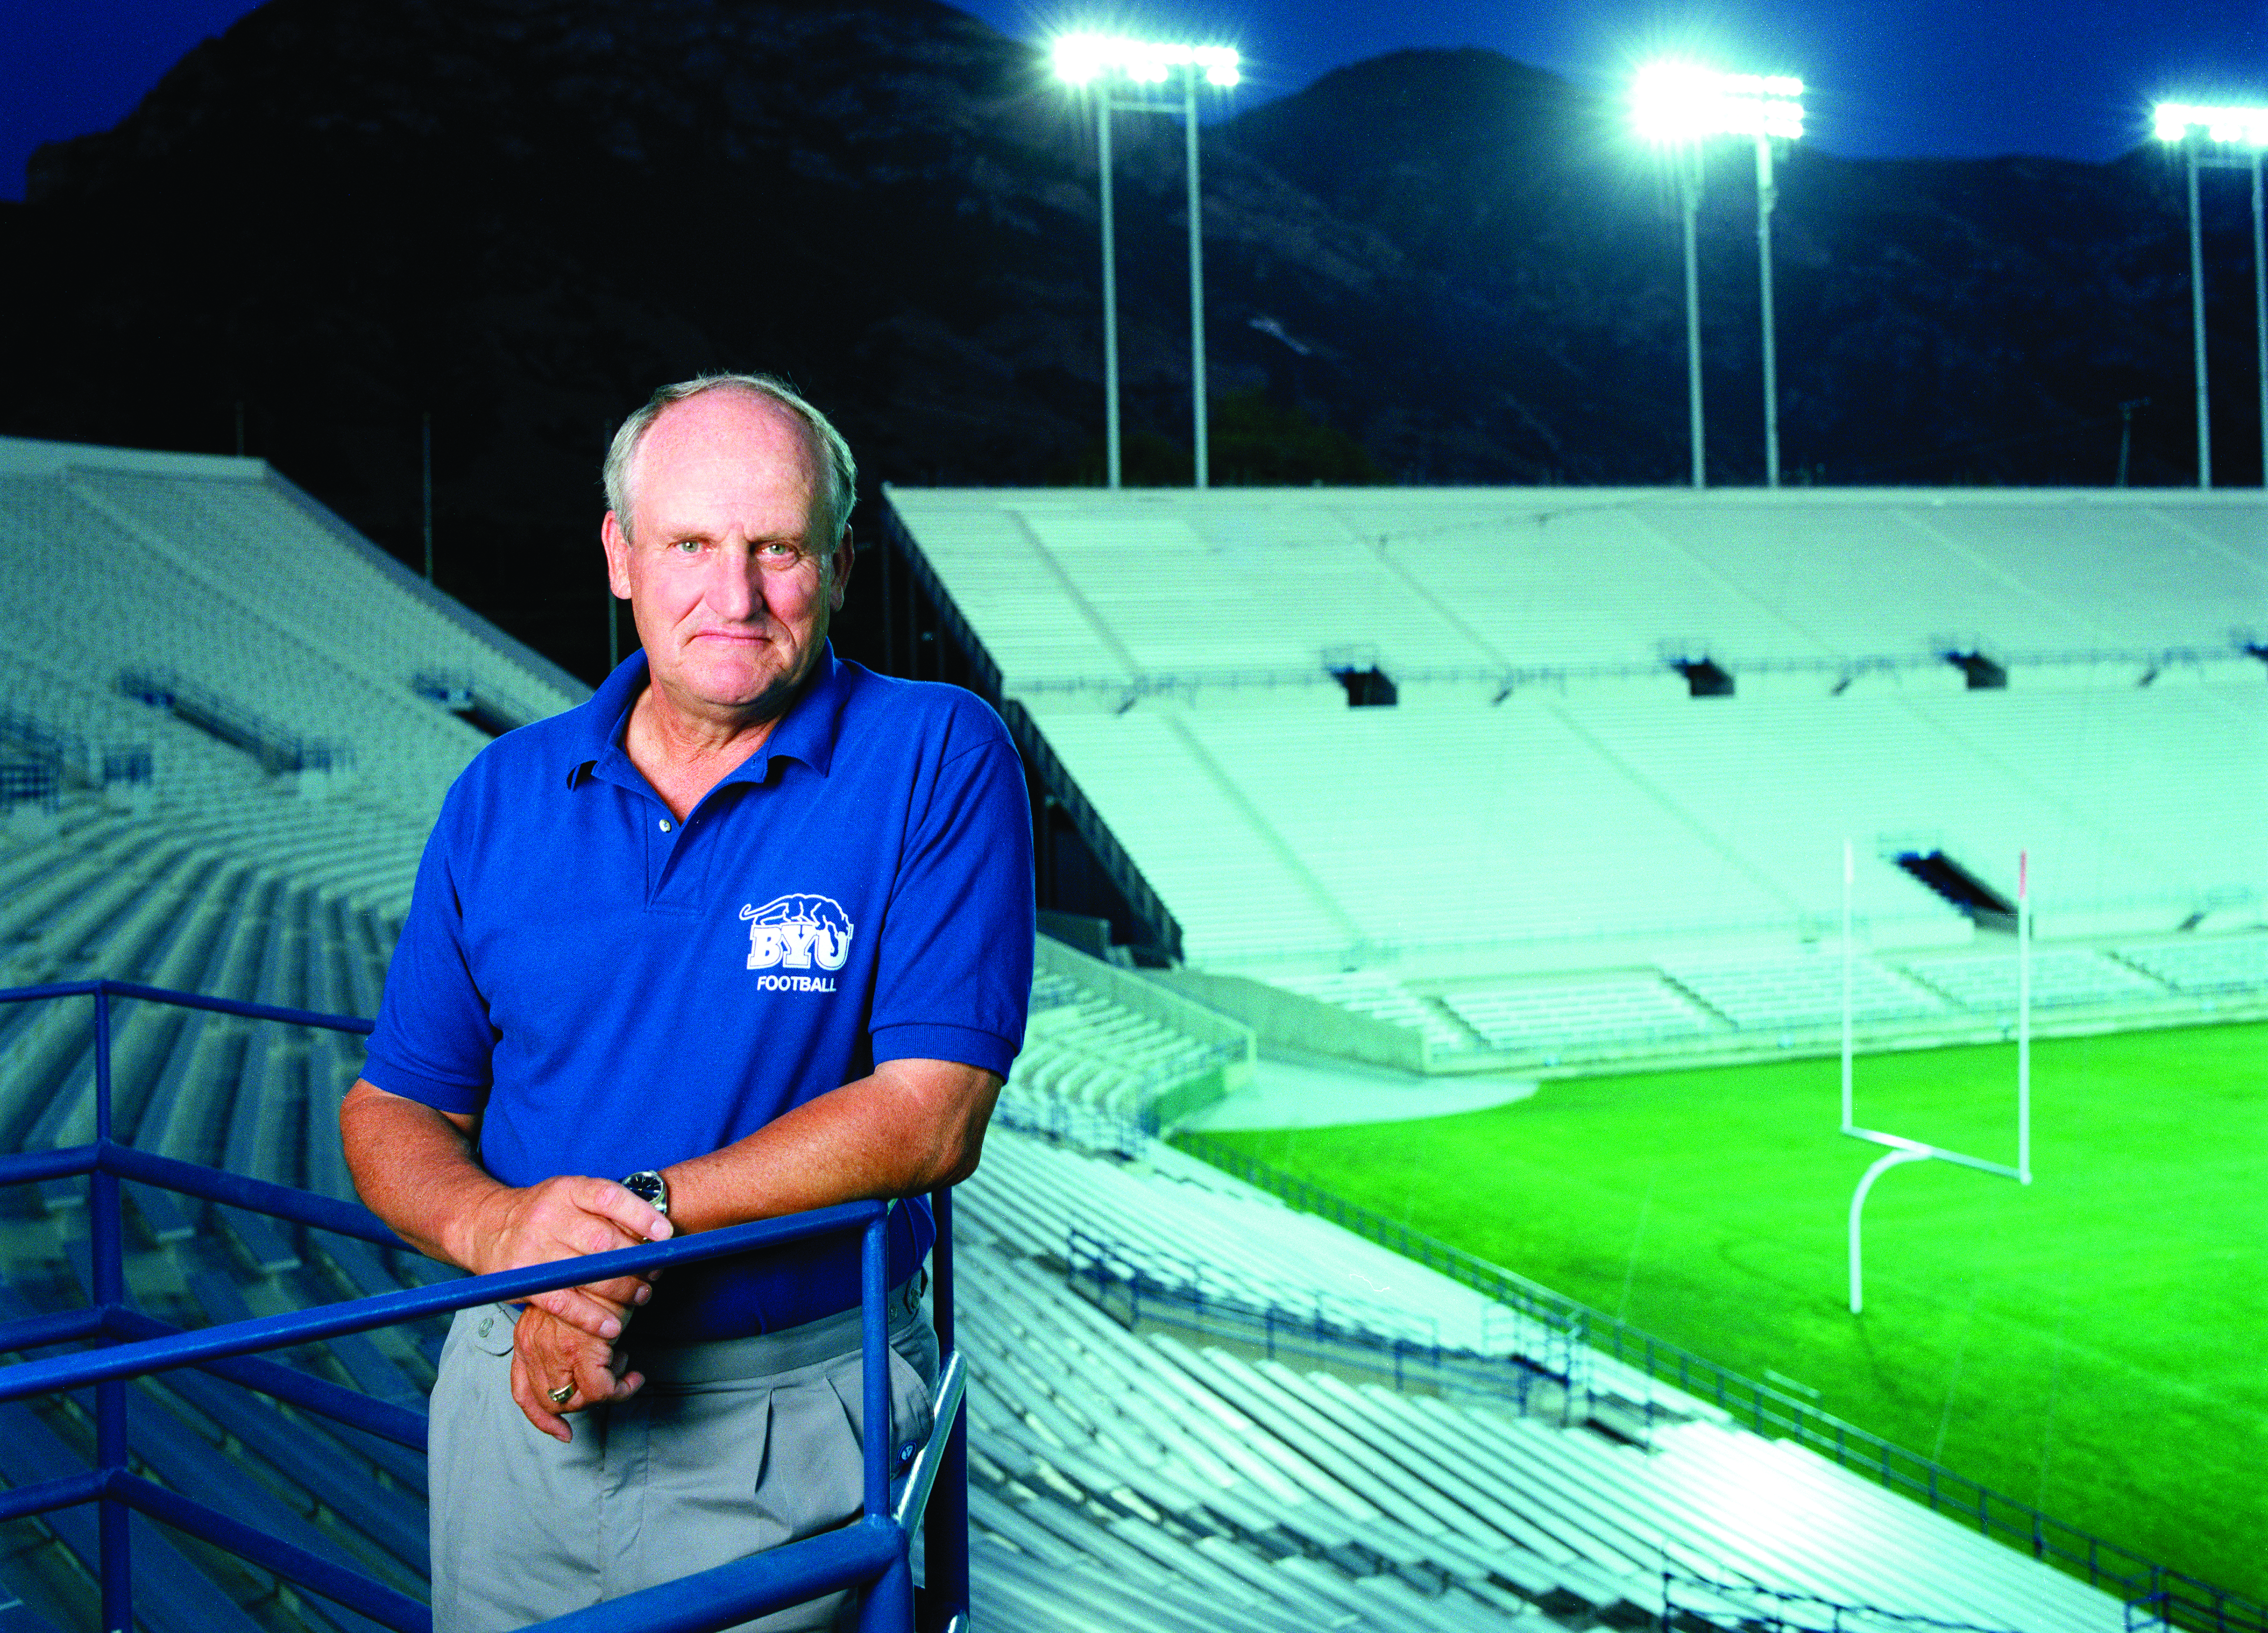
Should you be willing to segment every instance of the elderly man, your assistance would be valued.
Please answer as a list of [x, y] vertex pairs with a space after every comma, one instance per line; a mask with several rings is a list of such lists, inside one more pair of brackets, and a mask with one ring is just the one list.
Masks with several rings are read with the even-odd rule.
[[[852, 572], [850, 452], [822, 416], [775, 379], [720, 375], [666, 388], [622, 428], [608, 455], [603, 541], [613, 593], [630, 601], [642, 647], [582, 707], [498, 739], [453, 786], [423, 857], [364, 1073], [342, 1111], [347, 1159], [369, 1206], [427, 1254], [481, 1273], [865, 1198], [917, 1196], [974, 1170], [991, 1106], [1022, 1039], [1033, 940], [1028, 810], [1017, 758], [997, 717], [965, 691], [886, 679], [836, 658], [825, 636]], [[843, 1524], [860, 1505], [857, 1240], [838, 1239], [644, 1282], [622, 1278], [460, 1313], [444, 1351], [431, 1416], [435, 1623], [445, 1633], [518, 1627]], [[937, 1348], [917, 1303], [933, 1225], [918, 1200], [893, 1216], [892, 1449], [902, 1463], [927, 1430]], [[750, 1625], [823, 1629], [851, 1613], [841, 1594]]]

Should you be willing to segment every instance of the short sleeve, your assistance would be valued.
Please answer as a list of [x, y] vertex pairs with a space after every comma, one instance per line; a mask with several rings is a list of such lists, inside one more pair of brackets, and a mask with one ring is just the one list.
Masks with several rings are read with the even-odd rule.
[[462, 785], [453, 791], [422, 855], [408, 918], [389, 963], [375, 1030], [370, 1038], [363, 1077], [376, 1087], [452, 1114], [476, 1113], [483, 1105], [491, 1080], [491, 1054], [496, 1039], [486, 1004], [474, 982], [465, 955], [463, 906], [451, 864], [453, 815]]
[[998, 716], [971, 697], [949, 735], [942, 761], [911, 810], [880, 948], [870, 1026], [874, 1062], [909, 1058], [943, 1059], [989, 1070], [1005, 1078], [1022, 1042], [1032, 977], [1035, 930], [1030, 809], [1020, 761]]

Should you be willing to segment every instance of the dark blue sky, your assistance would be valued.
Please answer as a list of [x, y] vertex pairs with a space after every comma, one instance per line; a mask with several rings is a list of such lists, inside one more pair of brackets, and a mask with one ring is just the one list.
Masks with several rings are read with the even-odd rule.
[[[1601, 87], [1618, 85], [1644, 55], [1673, 48], [1747, 70], [1795, 73], [1808, 81], [1812, 139], [1848, 156], [1980, 156], [2021, 151], [2099, 161], [2146, 139], [2148, 105], [2159, 99], [2268, 101], [2268, 0], [964, 0], [964, 7], [1008, 33], [1038, 41], [1057, 28], [1103, 26], [1160, 36], [1179, 33], [1239, 45], [1249, 62], [1244, 103], [1299, 89], [1333, 67], [1404, 47], [1479, 45]], [[254, 8], [249, 0], [0, 0], [0, 196], [21, 197], [25, 161], [37, 143], [108, 128], [195, 41]]]

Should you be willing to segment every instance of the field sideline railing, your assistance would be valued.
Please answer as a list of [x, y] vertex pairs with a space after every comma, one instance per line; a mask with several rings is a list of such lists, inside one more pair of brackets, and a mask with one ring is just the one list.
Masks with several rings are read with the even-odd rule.
[[1125, 1244], [1094, 1235], [1073, 1225], [1066, 1237], [1066, 1281], [1071, 1289], [1131, 1330], [1148, 1321], [1259, 1351], [1270, 1361], [1293, 1355], [1390, 1380], [1396, 1392], [1406, 1391], [1413, 1381], [1507, 1397], [1521, 1414], [1528, 1413], [1538, 1381], [1560, 1385], [1563, 1399], [1572, 1398], [1565, 1377], [1523, 1353], [1498, 1354], [1419, 1338], [1366, 1324], [1347, 1312], [1330, 1310], [1321, 1298], [1308, 1310], [1256, 1302], [1204, 1287], [1201, 1266], [1190, 1262], [1198, 1275], [1187, 1281], [1168, 1280]]
[[2061, 1521], [1820, 1409], [1811, 1402], [1755, 1380], [1382, 1215], [1200, 1132], [1174, 1135], [1172, 1144], [1282, 1200], [1298, 1210], [1313, 1213], [1528, 1314], [1550, 1307], [1580, 1323], [1576, 1329], [1596, 1352], [1719, 1408], [1759, 1433], [1781, 1435], [2035, 1557], [2132, 1603], [2146, 1600], [2160, 1607], [2154, 1624], [2190, 1633], [2268, 1633], [2268, 1607], [2155, 1562]]
[[[122, 1181], [137, 1182], [403, 1251], [416, 1251], [364, 1207], [138, 1150], [113, 1137], [112, 1001], [135, 999], [321, 1030], [369, 1033], [369, 1020], [173, 991], [106, 979], [0, 989], [0, 1005], [89, 997], [93, 999], [95, 1140], [87, 1145], [0, 1155], [0, 1186], [87, 1176], [92, 1306], [0, 1322], [0, 1353], [93, 1340], [98, 1346], [0, 1366], [0, 1403], [93, 1387], [96, 1467], [0, 1492], [0, 1520], [20, 1519], [91, 1502], [98, 1504], [97, 1568], [104, 1629], [133, 1627], [129, 1517], [136, 1512], [180, 1529], [399, 1633], [431, 1633], [430, 1608], [399, 1591], [130, 1471], [127, 1389], [132, 1379], [192, 1365], [423, 1453], [427, 1442], [424, 1415], [260, 1358], [254, 1354], [596, 1281], [736, 1255], [815, 1236], [860, 1233], [864, 1437], [862, 1515], [844, 1526], [537, 1624], [557, 1633], [703, 1633], [843, 1588], [866, 1587], [860, 1633], [966, 1633], [968, 1600], [964, 1360], [955, 1346], [950, 1188], [935, 1191], [934, 1312], [941, 1354], [932, 1433], [891, 1493], [887, 1338], [887, 1225], [897, 1202], [857, 1202], [577, 1259], [558, 1261], [190, 1331], [154, 1320], [129, 1303], [125, 1282]], [[909, 1546], [917, 1525], [927, 1543], [927, 1585], [916, 1593]]]

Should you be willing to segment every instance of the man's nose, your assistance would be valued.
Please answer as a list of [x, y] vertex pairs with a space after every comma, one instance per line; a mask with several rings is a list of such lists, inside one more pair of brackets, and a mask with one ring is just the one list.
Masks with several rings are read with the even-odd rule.
[[703, 599], [717, 615], [731, 622], [744, 622], [762, 617], [763, 600], [760, 580], [761, 569], [751, 548], [743, 544], [727, 546], [712, 552]]

